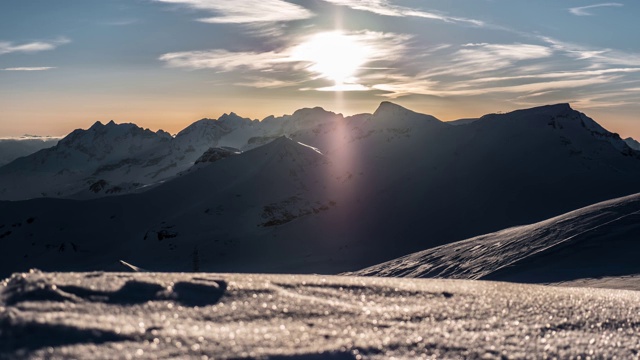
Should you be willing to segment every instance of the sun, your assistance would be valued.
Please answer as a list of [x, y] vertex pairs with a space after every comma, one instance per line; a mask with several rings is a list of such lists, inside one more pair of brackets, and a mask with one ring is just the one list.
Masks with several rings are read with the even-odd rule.
[[357, 36], [346, 35], [340, 31], [335, 31], [315, 34], [293, 49], [292, 56], [295, 60], [310, 63], [307, 70], [319, 74], [320, 77], [334, 81], [336, 86], [355, 83], [355, 76], [360, 68], [367, 62], [371, 51], [368, 46], [360, 41]]

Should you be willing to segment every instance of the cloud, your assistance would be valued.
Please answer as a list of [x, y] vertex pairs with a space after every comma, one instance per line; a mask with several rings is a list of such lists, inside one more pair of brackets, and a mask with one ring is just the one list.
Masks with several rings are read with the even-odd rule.
[[434, 12], [429, 12], [412, 8], [394, 5], [390, 4], [388, 0], [323, 0], [336, 5], [345, 6], [357, 10], [366, 11], [385, 16], [402, 17], [416, 17], [437, 20], [452, 23], [465, 23], [477, 26], [482, 26], [486, 25], [483, 21], [465, 18], [450, 16]]
[[[210, 69], [220, 73], [234, 72], [243, 79], [233, 84], [261, 88], [275, 88], [300, 85], [304, 83], [318, 80], [331, 83], [335, 81], [335, 86], [322, 86], [315, 88], [304, 87], [303, 90], [334, 91], [361, 91], [370, 89], [365, 85], [361, 84], [356, 76], [360, 73], [375, 72], [385, 68], [392, 62], [402, 57], [406, 48], [406, 42], [412, 38], [408, 35], [365, 31], [347, 33], [336, 31], [299, 37], [283, 48], [265, 52], [243, 51], [236, 52], [220, 49], [168, 53], [159, 57], [167, 66], [192, 70]], [[348, 59], [335, 56], [331, 52], [339, 43], [351, 45], [353, 54], [357, 52], [359, 57], [357, 62], [351, 63]], [[344, 62], [349, 65], [354, 74], [343, 74], [345, 82], [340, 84], [330, 75], [334, 75], [336, 62]], [[329, 71], [324, 71], [330, 65]]]
[[272, 89], [288, 87], [294, 86], [299, 84], [304, 81], [289, 81], [285, 80], [273, 79], [266, 77], [257, 77], [247, 77], [247, 79], [240, 82], [235, 83], [234, 85], [247, 87], [267, 89]]
[[332, 86], [316, 88], [317, 89], [311, 89], [313, 90], [325, 92], [334, 92], [355, 91], [368, 91], [372, 89], [368, 87], [360, 84], [338, 84]]
[[[619, 90], [630, 86], [624, 84], [624, 80], [637, 79], [640, 72], [640, 65], [613, 66], [614, 63], [621, 63], [621, 59], [631, 61], [633, 54], [616, 54], [615, 58], [600, 59], [604, 56], [612, 56], [609, 52], [601, 49], [580, 49], [556, 42], [552, 43], [547, 41], [548, 45], [532, 44], [493, 44], [483, 43], [444, 47], [436, 54], [427, 50], [413, 66], [404, 66], [383, 74], [371, 74], [361, 80], [363, 84], [373, 89], [384, 92], [382, 96], [393, 98], [411, 95], [421, 95], [439, 97], [495, 97], [501, 100], [522, 103], [522, 99], [533, 99], [538, 102], [557, 101], [557, 96], [552, 94], [575, 94], [570, 100], [590, 98], [589, 106], [595, 107], [597, 100], [606, 103], [590, 95], [610, 89]], [[590, 52], [592, 56], [585, 56], [585, 51]], [[430, 64], [427, 69], [423, 64]], [[607, 99], [608, 104], [614, 103]]]
[[467, 44], [463, 45], [448, 55], [439, 56], [439, 61], [440, 65], [432, 65], [430, 69], [423, 73], [424, 76], [433, 77], [453, 76], [454, 77], [467, 77], [483, 73], [492, 72], [511, 67], [516, 63], [528, 60], [536, 60], [550, 57], [553, 53], [553, 49], [550, 47], [539, 45], [515, 43], [517, 44], [495, 44], [481, 43], [479, 44]]
[[37, 141], [51, 141], [60, 140], [65, 137], [63, 136], [45, 136], [25, 134], [26, 135], [11, 137], [13, 136], [6, 136], [0, 137], [0, 141]]
[[570, 13], [577, 16], [592, 16], [593, 14], [587, 10], [596, 8], [605, 7], [620, 7], [624, 6], [623, 4], [619, 3], [609, 2], [611, 3], [605, 3], [590, 5], [589, 6], [575, 7], [569, 9]]
[[281, 22], [306, 19], [315, 16], [312, 12], [298, 5], [281, 0], [236, 0], [232, 1], [226, 0], [154, 0], [159, 2], [183, 5], [193, 9], [200, 10], [215, 14], [215, 16], [197, 19], [198, 21], [210, 23], [236, 23], [241, 24], [261, 22]]
[[640, 73], [640, 68], [612, 68], [610, 69], [574, 71], [567, 71], [542, 73], [516, 76], [494, 77], [489, 77], [471, 80], [467, 83], [473, 84], [477, 83], [498, 82], [515, 80], [548, 79], [564, 78], [587, 77], [619, 73]]
[[44, 71], [48, 70], [55, 69], [55, 67], [14, 67], [10, 68], [5, 68], [0, 70], [7, 71]]
[[493, 98], [520, 104], [525, 102], [542, 103], [552, 101], [580, 102], [585, 107], [602, 107], [621, 102], [632, 102], [637, 93], [628, 91], [618, 99], [597, 97], [598, 93], [620, 92], [627, 88], [637, 88], [640, 81], [640, 58], [637, 54], [565, 43], [550, 38], [532, 37], [533, 43], [482, 43], [421, 45], [415, 37], [405, 34], [360, 31], [339, 33], [331, 32], [295, 37], [282, 47], [265, 52], [245, 51], [234, 52], [222, 49], [169, 53], [159, 57], [167, 66], [191, 70], [210, 69], [220, 74], [218, 78], [231, 85], [268, 89], [292, 88], [304, 91], [368, 91], [381, 96], [392, 98], [414, 95], [437, 97], [472, 97], [486, 99]]
[[627, 66], [640, 67], [640, 54], [638, 53], [619, 51], [606, 48], [594, 48], [572, 43], [564, 42], [548, 37], [541, 37], [541, 39], [551, 45], [557, 51], [563, 52], [568, 56], [580, 60], [588, 61], [593, 68], [605, 68], [611, 66]]
[[273, 52], [235, 52], [219, 49], [213, 50], [168, 53], [161, 56], [159, 60], [164, 61], [169, 67], [182, 68], [194, 70], [203, 69], [212, 69], [223, 72], [238, 70], [268, 70], [279, 64], [287, 61], [287, 55], [283, 53]]
[[478, 96], [511, 93], [509, 94], [538, 94], [555, 90], [577, 88], [600, 84], [610, 83], [618, 78], [611, 76], [609, 77], [601, 76], [599, 77], [571, 80], [562, 80], [526, 83], [526, 84], [489, 87], [455, 88], [457, 86], [442, 86], [437, 82], [431, 82], [420, 79], [413, 80], [412, 82], [406, 82], [386, 84], [378, 84], [373, 86], [374, 89], [381, 90], [389, 93], [383, 96], [391, 98], [397, 98], [403, 96], [415, 94], [442, 97], [467, 96]]
[[58, 46], [70, 43], [70, 40], [66, 38], [59, 38], [52, 41], [41, 41], [19, 44], [15, 44], [12, 42], [0, 42], [0, 55], [12, 53], [34, 53], [44, 51], [52, 50], [58, 47]]

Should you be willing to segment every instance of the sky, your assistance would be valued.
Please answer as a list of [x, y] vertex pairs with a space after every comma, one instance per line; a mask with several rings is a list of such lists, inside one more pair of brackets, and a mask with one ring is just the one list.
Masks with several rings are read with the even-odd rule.
[[291, 113], [300, 108], [317, 106], [347, 115], [374, 111], [381, 101], [391, 101], [445, 121], [548, 104], [568, 102], [620, 136], [640, 138], [640, 41], [636, 41], [640, 30], [640, 1], [548, 0], [115, 0], [22, 0], [0, 2], [0, 137], [28, 134], [60, 136], [98, 121], [132, 122], [152, 130], [163, 129], [173, 134], [202, 117], [215, 118], [230, 112], [255, 119]]

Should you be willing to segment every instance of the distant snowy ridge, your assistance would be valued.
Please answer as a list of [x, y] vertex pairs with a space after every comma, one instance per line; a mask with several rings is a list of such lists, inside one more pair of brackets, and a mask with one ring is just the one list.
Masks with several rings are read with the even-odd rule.
[[629, 137], [625, 139], [624, 140], [628, 146], [635, 150], [640, 151], [640, 142], [630, 137]]
[[23, 135], [25, 136], [10, 138], [0, 138], [0, 166], [7, 164], [16, 159], [21, 157], [30, 155], [40, 150], [55, 146], [60, 139], [56, 137], [44, 137], [32, 135]]
[[58, 142], [56, 146], [16, 160], [0, 168], [0, 198], [8, 200], [16, 200], [40, 197], [63, 197], [88, 188], [96, 182], [105, 181], [117, 183], [136, 182], [139, 174], [120, 178], [107, 174], [126, 164], [143, 164], [149, 161], [139, 157], [140, 154], [149, 153], [171, 141], [171, 135], [162, 131], [154, 132], [140, 128], [133, 124], [117, 124], [112, 121], [105, 125], [98, 121], [87, 130], [76, 130]]
[[[246, 150], [261, 146], [280, 136], [289, 136], [300, 141], [308, 140], [324, 147], [339, 148], [341, 143], [332, 141], [330, 146], [325, 142], [327, 133], [340, 127], [352, 136], [362, 136], [361, 131], [380, 132], [386, 128], [393, 129], [417, 122], [440, 123], [437, 119], [410, 111], [394, 104], [383, 102], [375, 114], [346, 118], [318, 107], [297, 110], [293, 114], [280, 117], [270, 116], [261, 121], [241, 117], [234, 113], [224, 114], [218, 120], [204, 119], [195, 122], [180, 132], [173, 138], [162, 130], [154, 133], [131, 124], [116, 124], [112, 121], [105, 125], [97, 122], [87, 130], [76, 130], [60, 141], [59, 146], [46, 153], [35, 154], [24, 160], [0, 170], [0, 175], [5, 174], [4, 181], [0, 180], [0, 199], [17, 200], [39, 197], [74, 197], [101, 196], [126, 193], [140, 189], [148, 185], [156, 184], [179, 174], [191, 167], [205, 151], [213, 147], [228, 147]], [[113, 185], [114, 192], [89, 192], [92, 185], [105, 182]], [[365, 129], [358, 128], [361, 118], [366, 118]], [[19, 184], [30, 184], [26, 187]]]

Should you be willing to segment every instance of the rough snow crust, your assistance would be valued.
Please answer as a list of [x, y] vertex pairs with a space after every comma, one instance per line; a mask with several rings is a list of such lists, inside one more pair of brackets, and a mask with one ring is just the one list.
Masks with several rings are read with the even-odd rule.
[[638, 358], [640, 346], [640, 293], [630, 291], [549, 287], [478, 281], [305, 276], [184, 273], [33, 273], [12, 275], [0, 288], [0, 358], [149, 358], [229, 358], [316, 359], [463, 358], [467, 359], [528, 358]]
[[[586, 286], [609, 287], [640, 290], [639, 274], [640, 268], [637, 257], [640, 246], [638, 239], [640, 232], [640, 193], [585, 207], [535, 224], [515, 227], [418, 252], [355, 272], [347, 275], [372, 276], [453, 278], [462, 279], [481, 279], [533, 283], [554, 283], [567, 282], [573, 286]], [[613, 277], [606, 281], [597, 279], [607, 276]]]

